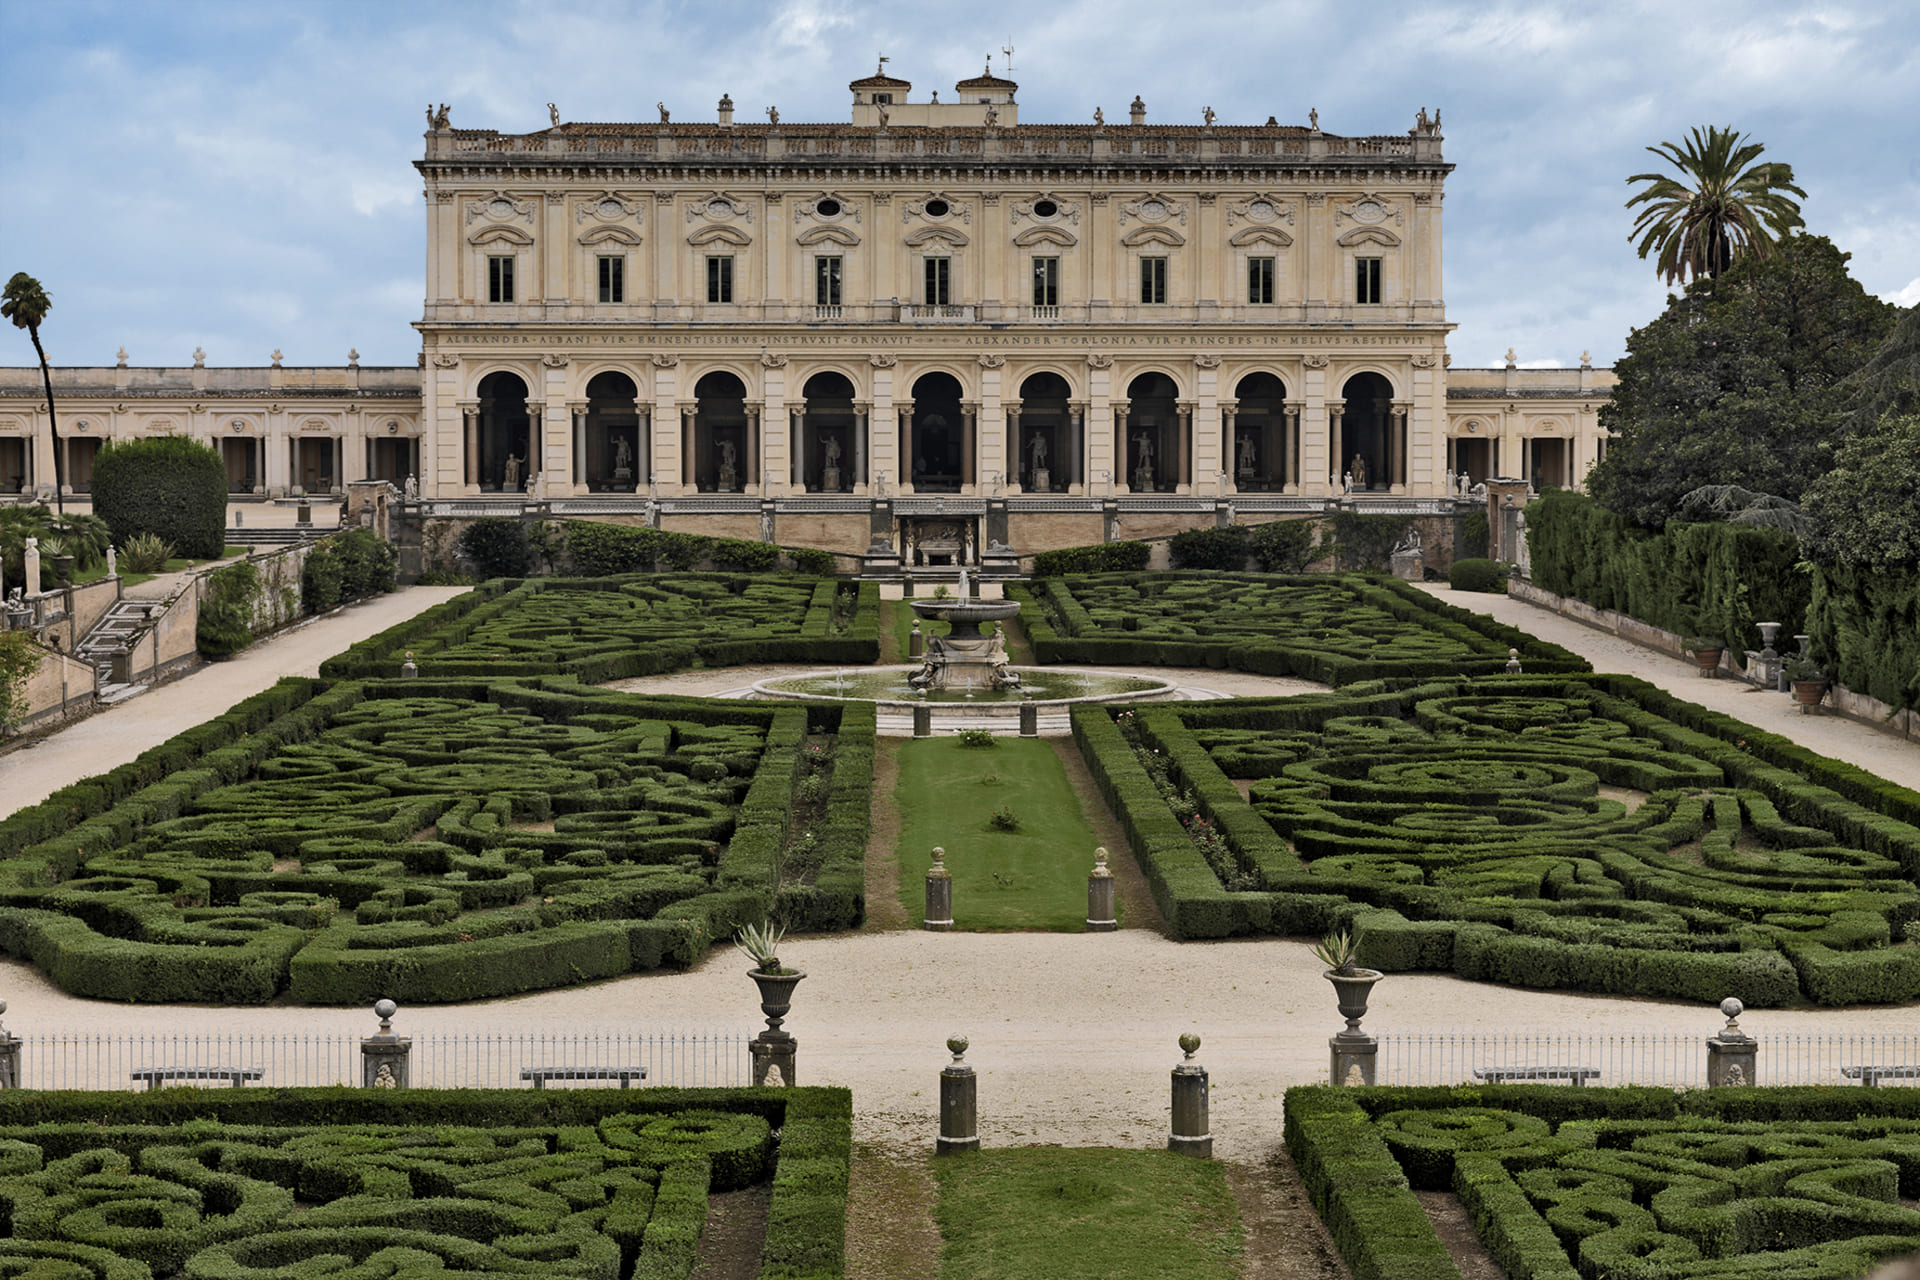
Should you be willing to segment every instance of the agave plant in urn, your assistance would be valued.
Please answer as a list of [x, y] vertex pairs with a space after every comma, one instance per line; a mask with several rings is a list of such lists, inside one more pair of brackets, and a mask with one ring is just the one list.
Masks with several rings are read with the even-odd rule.
[[1349, 931], [1328, 934], [1312, 948], [1314, 956], [1327, 966], [1324, 976], [1335, 986], [1339, 1011], [1346, 1021], [1346, 1028], [1339, 1035], [1347, 1037], [1365, 1037], [1359, 1025], [1366, 1012], [1371, 987], [1384, 976], [1381, 971], [1360, 967], [1357, 962], [1357, 943]]
[[784, 929], [769, 922], [762, 925], [749, 924], [741, 927], [736, 935], [736, 948], [754, 962], [749, 974], [759, 988], [762, 1010], [768, 1021], [767, 1029], [760, 1037], [772, 1041], [791, 1039], [791, 1034], [781, 1029], [781, 1025], [791, 1006], [793, 988], [806, 976], [804, 971], [785, 967], [779, 959], [778, 948], [784, 937]]

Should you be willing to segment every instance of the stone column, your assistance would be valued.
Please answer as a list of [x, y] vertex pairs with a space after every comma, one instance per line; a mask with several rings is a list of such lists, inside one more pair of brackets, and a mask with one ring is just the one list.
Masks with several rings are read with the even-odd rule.
[[1087, 493], [1087, 481], [1090, 465], [1086, 447], [1085, 425], [1089, 402], [1082, 400], [1070, 400], [1068, 404], [1068, 438], [1065, 444], [1066, 451], [1073, 460], [1071, 471], [1064, 478], [1064, 491], [1068, 493]]
[[1394, 493], [1404, 493], [1407, 487], [1406, 464], [1407, 441], [1406, 436], [1408, 416], [1407, 407], [1404, 402], [1395, 402], [1389, 411], [1388, 472], [1390, 491]]
[[1107, 866], [1109, 854], [1106, 848], [1100, 847], [1095, 850], [1095, 867], [1089, 875], [1088, 890], [1088, 911], [1085, 926], [1087, 932], [1106, 932], [1118, 930], [1115, 909], [1115, 880]]
[[[951, 873], [944, 867], [944, 849], [936, 846], [932, 851], [932, 863], [925, 877], [925, 912], [923, 926], [928, 931], [949, 931], [953, 927]], [[915, 705], [916, 736], [928, 736], [918, 733], [919, 712], [924, 711], [930, 712], [930, 707]]]
[[676, 404], [680, 417], [680, 448], [682, 483], [685, 492], [692, 493], [697, 491], [695, 451], [697, 443], [697, 402], [681, 401]]
[[868, 476], [870, 441], [871, 402], [857, 399], [854, 403], [855, 419], [850, 461], [852, 469], [852, 493], [861, 494], [867, 493], [869, 483]]
[[964, 1062], [963, 1057], [969, 1043], [965, 1036], [956, 1035], [948, 1039], [947, 1046], [953, 1061], [942, 1070], [940, 1078], [940, 1129], [936, 1144], [936, 1155], [950, 1155], [979, 1149], [977, 1130], [977, 1078], [972, 1068]]
[[1197, 448], [1193, 425], [1197, 402], [1190, 400], [1176, 401], [1176, 410], [1181, 447], [1178, 451], [1177, 469], [1174, 478], [1175, 492], [1194, 492], [1196, 488], [1194, 481], [1195, 456]]
[[1131, 405], [1128, 399], [1117, 399], [1110, 402], [1113, 415], [1114, 458], [1111, 476], [1108, 483], [1108, 493], [1131, 492], [1130, 447], [1128, 436], [1128, 421]]
[[977, 433], [981, 401], [962, 401], [962, 472], [959, 482], [963, 493], [969, 485], [979, 485], [977, 458]]
[[1727, 1019], [1726, 1026], [1716, 1035], [1707, 1039], [1707, 1086], [1713, 1088], [1757, 1085], [1757, 1041], [1748, 1035], [1738, 1026], [1737, 1018], [1744, 1009], [1743, 1003], [1734, 997], [1721, 1002], [1720, 1010]]
[[1020, 421], [1023, 402], [1017, 399], [1001, 401], [1004, 417], [1002, 457], [1006, 460], [1006, 472], [1003, 478], [1005, 492], [1018, 492], [1023, 484], [1027, 460], [1020, 436]]
[[1344, 401], [1329, 401], [1327, 407], [1329, 417], [1330, 473], [1330, 492], [1337, 495], [1343, 492], [1343, 476], [1345, 469], [1343, 438], [1343, 419], [1345, 408]]
[[460, 400], [459, 407], [462, 415], [464, 460], [463, 472], [465, 485], [469, 492], [477, 492], [480, 483], [479, 430], [478, 400]]
[[763, 442], [761, 427], [763, 402], [746, 401], [744, 405], [747, 438], [742, 452], [740, 481], [742, 493], [749, 493], [762, 485], [764, 473]]
[[1208, 1103], [1209, 1083], [1208, 1072], [1194, 1059], [1201, 1039], [1194, 1033], [1185, 1033], [1177, 1039], [1185, 1057], [1172, 1071], [1171, 1106], [1171, 1126], [1167, 1147], [1169, 1151], [1201, 1158], [1212, 1158]]
[[1234, 494], [1238, 493], [1239, 463], [1236, 424], [1238, 401], [1233, 399], [1224, 399], [1218, 402], [1221, 423], [1220, 432], [1220, 449], [1222, 460], [1222, 469], [1227, 477], [1224, 492]]
[[543, 483], [544, 451], [546, 429], [545, 416], [546, 402], [529, 397], [526, 401], [528, 420], [528, 435], [526, 455], [524, 461], [522, 483], [523, 493], [529, 497], [538, 496]]
[[567, 405], [571, 426], [571, 464], [569, 468], [570, 483], [577, 492], [585, 492], [587, 483], [585, 469], [587, 456], [586, 433], [587, 401], [568, 401]]
[[398, 1010], [395, 1001], [381, 998], [374, 1006], [374, 1012], [380, 1020], [378, 1034], [361, 1040], [363, 1088], [405, 1088], [409, 1085], [410, 1039], [392, 1034], [391, 1019]]
[[895, 401], [897, 454], [900, 460], [900, 479], [897, 487], [900, 493], [909, 494], [914, 493], [913, 478], [914, 455], [913, 444], [913, 423], [914, 403], [911, 399]]
[[805, 462], [808, 443], [806, 428], [807, 410], [803, 407], [789, 408], [790, 491], [796, 494], [806, 493]]
[[652, 406], [649, 401], [636, 397], [635, 485], [637, 491], [651, 488], [654, 477], [654, 466], [652, 420]]

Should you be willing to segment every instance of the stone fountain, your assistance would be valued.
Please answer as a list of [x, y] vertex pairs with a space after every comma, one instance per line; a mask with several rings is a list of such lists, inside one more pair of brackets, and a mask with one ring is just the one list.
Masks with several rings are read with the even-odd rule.
[[909, 685], [918, 690], [999, 690], [1019, 687], [1020, 677], [1010, 666], [1002, 635], [982, 636], [980, 623], [1003, 621], [1019, 615], [1021, 605], [1015, 600], [971, 600], [967, 572], [962, 567], [955, 597], [911, 600], [913, 611], [922, 619], [946, 621], [950, 626], [950, 635], [929, 637], [923, 667], [908, 678]]

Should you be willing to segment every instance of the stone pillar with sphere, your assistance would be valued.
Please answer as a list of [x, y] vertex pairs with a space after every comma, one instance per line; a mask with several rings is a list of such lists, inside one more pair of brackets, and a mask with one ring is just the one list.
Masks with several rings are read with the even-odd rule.
[[390, 1022], [397, 1011], [396, 1002], [383, 998], [375, 1003], [374, 1012], [380, 1021], [378, 1033], [361, 1040], [363, 1086], [371, 1088], [406, 1088], [409, 1083], [411, 1038], [394, 1035]]

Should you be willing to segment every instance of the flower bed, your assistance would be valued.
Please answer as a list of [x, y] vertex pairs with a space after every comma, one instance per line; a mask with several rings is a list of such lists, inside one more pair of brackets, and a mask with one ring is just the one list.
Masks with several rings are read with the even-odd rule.
[[693, 1268], [709, 1195], [772, 1182], [760, 1276], [822, 1280], [844, 1275], [844, 1221], [850, 1141], [850, 1098], [843, 1089], [776, 1090], [514, 1091], [168, 1090], [155, 1095], [34, 1094], [30, 1108], [0, 1096], [0, 1135], [8, 1211], [0, 1237], [0, 1271], [122, 1280], [173, 1274], [205, 1280], [243, 1275], [464, 1273], [566, 1277], [685, 1277]]
[[[156, 751], [173, 766], [132, 790], [125, 775], [69, 787], [0, 826], [11, 859], [0, 866], [0, 950], [31, 960], [70, 993], [121, 1000], [256, 1003], [284, 994], [307, 1004], [468, 1000], [560, 986], [697, 958], [711, 941], [775, 910], [792, 929], [846, 929], [862, 920], [873, 728], [872, 708], [782, 706], [629, 696], [555, 679], [300, 684], [271, 691]], [[807, 864], [782, 874], [802, 755], [810, 740], [839, 759], [804, 772], [827, 797]], [[270, 720], [253, 714], [263, 700], [278, 713]]]
[[323, 676], [353, 678], [394, 677], [411, 650], [423, 675], [454, 677], [570, 673], [591, 684], [672, 671], [699, 662], [709, 667], [786, 661], [855, 665], [877, 660], [878, 586], [825, 579], [683, 573], [605, 578], [496, 580], [361, 642], [323, 664]]
[[1266, 575], [1205, 572], [1177, 574], [1089, 574], [1012, 585], [1008, 593], [1024, 605], [1023, 622], [1040, 662], [1232, 668], [1266, 675], [1293, 676], [1335, 685], [1380, 678], [1492, 674], [1504, 671], [1513, 648], [1529, 673], [1589, 671], [1590, 666], [1577, 655], [1508, 626], [1447, 604], [1394, 579], [1352, 575]]
[[1811, 1089], [1727, 1089], [1676, 1094], [1666, 1090], [1510, 1086], [1479, 1089], [1291, 1089], [1286, 1096], [1286, 1141], [1311, 1198], [1355, 1276], [1440, 1280], [1461, 1274], [1436, 1235], [1416, 1191], [1453, 1191], [1494, 1261], [1508, 1275], [1564, 1280], [1596, 1275], [1678, 1280], [1710, 1276], [1794, 1277], [1798, 1280], [1852, 1280], [1883, 1260], [1920, 1251], [1920, 1215], [1910, 1204], [1920, 1193], [1920, 1096], [1911, 1090]]
[[1618, 676], [1523, 678], [1405, 683], [1348, 694], [1074, 712], [1074, 730], [1097, 781], [1123, 822], [1161, 908], [1182, 938], [1354, 931], [1363, 965], [1388, 971], [1434, 970], [1514, 985], [1707, 1000], [1736, 995], [1749, 1005], [1893, 1003], [1920, 998], [1920, 945], [1902, 941], [1904, 926], [1920, 915], [1920, 831], [1907, 820], [1920, 796], [1809, 753], [1777, 750], [1769, 737], [1726, 717], [1669, 718], [1670, 699], [1640, 681]]

